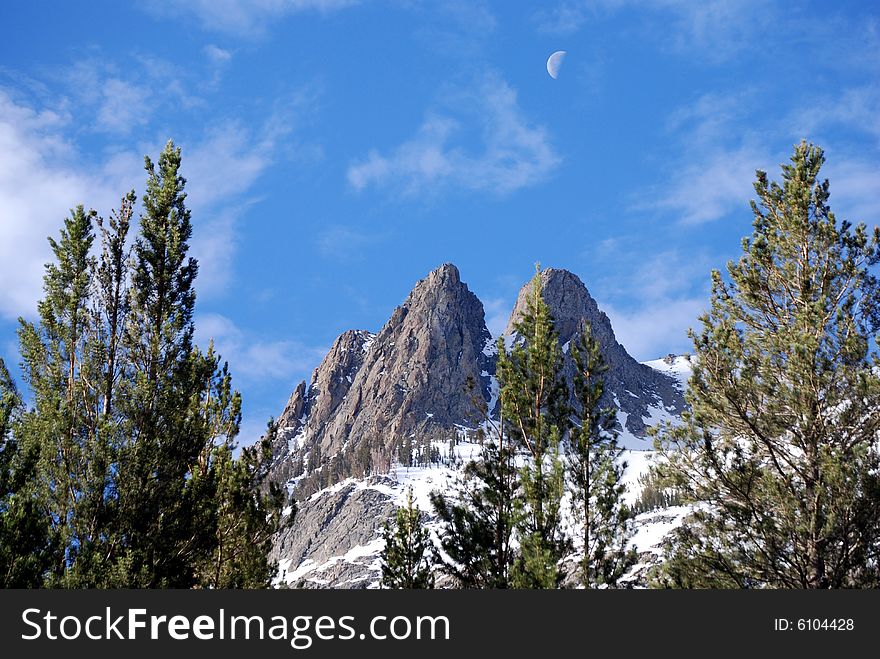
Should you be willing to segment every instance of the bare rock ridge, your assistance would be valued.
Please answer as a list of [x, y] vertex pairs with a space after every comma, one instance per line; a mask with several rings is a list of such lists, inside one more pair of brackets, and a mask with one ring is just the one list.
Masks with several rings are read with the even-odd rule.
[[[602, 312], [584, 284], [577, 276], [566, 270], [548, 268], [542, 272], [542, 285], [543, 295], [553, 317], [559, 340], [566, 354], [563, 370], [566, 381], [571, 385], [576, 371], [575, 364], [569, 353], [569, 347], [577, 344], [585, 321], [590, 324], [593, 336], [597, 339], [608, 368], [605, 377], [605, 391], [603, 403], [618, 410], [618, 421], [625, 432], [622, 442], [630, 448], [651, 448], [647, 441], [641, 447], [633, 442], [633, 438], [644, 438], [648, 427], [666, 416], [679, 416], [684, 409], [684, 399], [677, 382], [666, 375], [636, 361], [616, 339], [608, 316]], [[514, 324], [523, 314], [533, 289], [531, 280], [521, 290], [505, 331], [506, 336], [514, 334]]]
[[363, 363], [365, 353], [375, 335], [363, 330], [348, 330], [338, 337], [321, 363], [314, 372], [308, 390], [305, 382], [300, 382], [291, 396], [281, 415], [277, 418], [278, 434], [272, 450], [275, 463], [273, 478], [281, 483], [296, 475], [292, 471], [298, 463], [294, 458], [299, 447], [294, 445], [307, 437], [318, 437], [334, 416], [341, 403], [345, 400], [354, 378]]
[[[377, 334], [352, 329], [339, 336], [307, 385], [304, 381], [295, 389], [278, 421], [278, 431], [273, 448], [273, 479], [297, 486], [301, 497], [352, 475], [387, 471], [401, 442], [423, 443], [455, 437], [464, 428], [473, 428], [481, 423], [479, 398], [489, 404], [495, 370], [494, 347], [485, 322], [483, 305], [461, 280], [457, 267], [445, 263], [420, 281]], [[566, 354], [585, 323], [589, 322], [610, 368], [606, 375], [606, 403], [618, 409], [623, 444], [630, 448], [650, 448], [645, 438], [647, 426], [680, 413], [685, 407], [679, 384], [668, 376], [635, 361], [617, 341], [610, 322], [577, 276], [565, 270], [549, 269], [542, 273], [544, 295], [553, 316]], [[505, 333], [512, 334], [514, 322], [521, 316], [532, 289], [529, 281], [520, 292]], [[572, 358], [566, 357], [564, 375], [571, 384], [575, 370]], [[468, 381], [478, 384], [469, 393]]]
[[[276, 459], [273, 476], [280, 481], [294, 479], [316, 469], [328, 469], [318, 484], [325, 485], [356, 472], [366, 463], [378, 467], [392, 455], [394, 444], [409, 438], [423, 441], [453, 437], [461, 426], [475, 426], [480, 410], [467, 390], [469, 379], [478, 384], [476, 395], [487, 399], [494, 366], [492, 358], [483, 351], [492, 339], [486, 327], [482, 303], [461, 281], [457, 267], [446, 263], [418, 282], [410, 294], [376, 336], [362, 331], [348, 331], [340, 336], [314, 374], [308, 388], [301, 382], [279, 419], [279, 430], [273, 450]], [[334, 465], [324, 464], [336, 457]]]
[[[400, 501], [399, 468], [393, 465], [405, 445], [437, 446], [482, 423], [480, 408], [490, 406], [497, 393], [494, 346], [486, 326], [482, 304], [461, 280], [456, 267], [446, 263], [420, 281], [377, 334], [354, 329], [341, 334], [308, 382], [299, 383], [278, 420], [278, 430], [273, 446], [272, 479], [287, 484], [300, 501], [293, 523], [275, 537], [270, 557], [278, 561], [280, 582], [309, 587], [368, 587], [378, 579], [382, 523], [392, 517]], [[611, 324], [579, 278], [567, 271], [550, 269], [543, 273], [543, 290], [566, 354], [585, 322], [589, 322], [610, 368], [606, 375], [607, 404], [617, 407], [624, 447], [648, 449], [646, 426], [679, 414], [684, 408], [680, 384], [671, 377], [635, 361], [615, 339]], [[514, 321], [521, 316], [532, 289], [529, 282], [520, 293], [506, 332], [512, 334]], [[452, 474], [457, 467], [446, 462], [424, 481], [444, 488], [442, 473]], [[573, 359], [566, 357], [564, 374], [570, 383], [574, 375]], [[404, 481], [410, 471], [403, 466]]]

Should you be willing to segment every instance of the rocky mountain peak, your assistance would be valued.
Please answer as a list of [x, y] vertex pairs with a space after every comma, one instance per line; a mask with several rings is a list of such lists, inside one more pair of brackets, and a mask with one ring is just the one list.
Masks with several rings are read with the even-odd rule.
[[[299, 423], [287, 425], [278, 442], [287, 442], [293, 466], [285, 469], [279, 464], [277, 474], [295, 479], [300, 471], [335, 458], [334, 473], [327, 478], [333, 482], [364, 464], [386, 463], [403, 444], [421, 443], [427, 446], [432, 439], [455, 437], [461, 426], [474, 426], [480, 413], [473, 396], [488, 398], [494, 363], [483, 351], [491, 337], [486, 327], [482, 303], [461, 280], [457, 267], [445, 263], [418, 282], [376, 336], [362, 331], [342, 333], [314, 374], [301, 407], [295, 395], [291, 400], [289, 417], [302, 410]], [[468, 392], [468, 382], [477, 383], [477, 392]]]
[[[601, 342], [605, 339], [609, 342], [614, 339], [610, 321], [606, 314], [599, 309], [598, 305], [578, 276], [565, 269], [548, 268], [541, 273], [543, 296], [552, 313], [556, 329], [562, 343], [567, 342], [577, 334], [586, 319], [592, 327], [593, 332]], [[514, 324], [524, 313], [528, 300], [534, 294], [531, 280], [524, 285], [519, 294], [504, 334], [513, 334]]]
[[[573, 381], [576, 369], [573, 360], [568, 355], [568, 347], [579, 340], [582, 329], [587, 322], [593, 335], [597, 340], [609, 370], [605, 373], [605, 393], [603, 404], [619, 409], [618, 420], [623, 434], [622, 441], [631, 448], [650, 448], [643, 439], [647, 426], [666, 415], [679, 415], [684, 408], [683, 396], [677, 381], [635, 360], [616, 339], [610, 319], [600, 308], [580, 278], [567, 270], [549, 268], [541, 272], [542, 291], [543, 297], [548, 306], [566, 356], [563, 368], [563, 376], [569, 384]], [[512, 335], [515, 331], [515, 325], [524, 313], [529, 299], [534, 295], [531, 279], [521, 290], [504, 334]], [[577, 402], [572, 398], [572, 405], [577, 409]]]

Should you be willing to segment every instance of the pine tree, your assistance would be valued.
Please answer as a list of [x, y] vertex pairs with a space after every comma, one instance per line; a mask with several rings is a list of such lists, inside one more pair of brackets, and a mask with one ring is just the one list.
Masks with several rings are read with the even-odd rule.
[[[270, 450], [278, 428], [270, 422], [267, 434], [255, 445], [243, 448], [238, 459], [233, 458], [231, 444], [222, 444], [215, 449], [212, 461], [218, 482], [216, 502], [217, 510], [216, 540], [211, 556], [200, 569], [199, 582], [201, 586], [213, 588], [266, 588], [276, 571], [276, 566], [268, 560], [273, 536], [282, 525], [282, 510], [287, 501], [282, 488], [268, 478], [272, 455]], [[295, 514], [292, 509], [286, 517], [286, 524], [291, 523]]]
[[47, 521], [35, 496], [33, 484], [38, 456], [35, 444], [21, 446], [15, 435], [19, 431], [23, 406], [21, 398], [4, 362], [0, 358], [0, 587], [7, 588], [35, 587], [42, 584], [44, 572], [48, 569], [51, 561]]
[[[237, 460], [233, 455], [241, 417], [241, 398], [232, 388], [230, 374], [210, 345], [205, 353], [193, 345], [194, 280], [198, 264], [187, 255], [192, 228], [185, 202], [185, 180], [179, 175], [180, 151], [169, 141], [156, 167], [146, 158], [148, 181], [139, 233], [130, 260], [127, 243], [136, 197], [129, 193], [107, 223], [79, 205], [65, 221], [58, 240], [49, 239], [56, 260], [47, 266], [38, 322], [19, 321], [23, 376], [31, 391], [34, 408], [25, 410], [4, 366], [0, 362], [0, 584], [69, 587], [258, 587], [267, 585], [274, 569], [267, 559], [269, 541], [280, 520], [285, 497], [279, 488], [267, 484], [267, 467], [271, 454], [265, 445], [244, 450]], [[101, 254], [92, 256], [95, 218], [101, 230]]]
[[838, 221], [828, 206], [829, 182], [818, 178], [824, 158], [821, 148], [803, 142], [796, 147], [790, 164], [782, 167], [782, 183], [769, 182], [765, 172], [757, 172], [753, 235], [744, 241], [741, 259], [728, 264], [728, 279], [713, 271], [710, 310], [701, 318], [702, 330], [692, 334], [697, 357], [688, 395], [690, 410], [681, 429], [664, 428], [659, 441], [670, 462], [663, 468], [664, 478], [698, 506], [667, 546], [667, 564], [654, 576], [657, 586], [827, 588], [877, 586], [880, 551], [880, 460], [877, 449], [877, 432], [880, 427], [880, 363], [874, 338], [880, 326], [880, 288], [873, 271], [880, 259], [880, 230]]
[[443, 551], [451, 560], [442, 562], [441, 570], [455, 579], [459, 586], [466, 588], [509, 588], [511, 584], [511, 569], [515, 556], [511, 540], [516, 518], [514, 506], [518, 481], [513, 452], [509, 446], [493, 439], [487, 439], [483, 445], [480, 458], [469, 462], [465, 467], [462, 480], [451, 495], [435, 492], [431, 492], [431, 503], [441, 523], [440, 541]]
[[123, 366], [121, 339], [129, 308], [128, 300], [129, 256], [127, 241], [133, 215], [136, 196], [133, 190], [123, 197], [118, 212], [113, 213], [105, 226], [103, 219], [99, 217], [98, 222], [101, 234], [102, 251], [95, 276], [95, 302], [96, 333], [104, 350], [104, 371], [102, 381], [102, 412], [105, 417], [112, 417], [114, 388], [122, 374]]
[[630, 519], [631, 513], [623, 498], [627, 487], [621, 481], [626, 464], [620, 462], [623, 451], [618, 445], [614, 425], [616, 414], [614, 409], [600, 407], [604, 388], [603, 374], [607, 369], [598, 342], [592, 335], [589, 323], [581, 328], [579, 343], [571, 345], [571, 354], [577, 369], [573, 384], [576, 398], [580, 407], [579, 421], [571, 433], [569, 458], [568, 481], [575, 517], [581, 529], [584, 551], [579, 570], [582, 585], [587, 588], [599, 586], [613, 586], [636, 561], [635, 550], [626, 548], [632, 533]]
[[[460, 587], [502, 589], [511, 587], [511, 570], [516, 554], [512, 541], [513, 531], [516, 525], [515, 501], [519, 493], [519, 475], [516, 467], [515, 452], [508, 437], [504, 435], [503, 411], [498, 423], [491, 417], [487, 402], [481, 392], [477, 393], [476, 382], [469, 377], [467, 389], [483, 427], [477, 432], [477, 440], [482, 446], [479, 458], [466, 463], [462, 475], [448, 493], [435, 491], [430, 494], [432, 506], [440, 522], [439, 540], [445, 556], [440, 565], [441, 571], [453, 578]], [[454, 452], [454, 438], [450, 443], [450, 451]]]
[[500, 389], [500, 399], [508, 434], [530, 456], [521, 470], [522, 499], [518, 499], [518, 534], [521, 550], [513, 571], [513, 585], [522, 588], [555, 588], [560, 584], [563, 576], [558, 564], [569, 547], [561, 528], [560, 507], [564, 489], [564, 472], [559, 445], [568, 425], [567, 388], [561, 375], [562, 353], [549, 309], [543, 298], [540, 270], [537, 266], [524, 316], [514, 326], [519, 338], [510, 351], [499, 341], [497, 372]]
[[[253, 585], [257, 581], [234, 574], [236, 564], [225, 559], [224, 551], [248, 538], [253, 539], [253, 518], [243, 525], [234, 521], [248, 509], [249, 494], [235, 490], [251, 484], [248, 464], [236, 465], [231, 456], [240, 421], [240, 395], [231, 388], [231, 377], [210, 346], [204, 354], [193, 345], [194, 280], [199, 266], [187, 253], [192, 231], [190, 213], [185, 204], [185, 179], [180, 175], [181, 151], [169, 141], [156, 164], [144, 159], [148, 178], [139, 233], [134, 246], [128, 309], [121, 342], [132, 375], [121, 380], [117, 399], [127, 438], [119, 457], [119, 519], [126, 550], [118, 555], [116, 573], [128, 587], [186, 587], [209, 582], [228, 585]], [[276, 517], [267, 510], [262, 523], [268, 527]], [[222, 566], [209, 573], [206, 564]]]
[[23, 445], [33, 445], [40, 455], [36, 474], [36, 496], [50, 525], [50, 536], [54, 551], [53, 563], [46, 581], [51, 585], [64, 585], [70, 569], [82, 557], [91, 560], [104, 540], [99, 531], [104, 519], [111, 456], [99, 430], [99, 402], [95, 385], [100, 379], [100, 363], [95, 359], [96, 349], [90, 330], [93, 324], [89, 298], [94, 264], [89, 252], [94, 240], [93, 225], [94, 211], [87, 212], [79, 205], [65, 222], [58, 241], [49, 239], [56, 261], [47, 265], [44, 281], [45, 298], [38, 304], [39, 320], [36, 324], [20, 320], [20, 332], [24, 375], [34, 395], [34, 409], [24, 415], [21, 428]]
[[398, 508], [394, 526], [386, 521], [382, 534], [385, 545], [380, 555], [382, 568], [382, 585], [388, 588], [401, 589], [428, 589], [434, 587], [434, 577], [431, 565], [432, 547], [428, 531], [420, 524], [421, 514], [413, 499], [412, 488], [407, 490], [407, 502], [405, 507]]

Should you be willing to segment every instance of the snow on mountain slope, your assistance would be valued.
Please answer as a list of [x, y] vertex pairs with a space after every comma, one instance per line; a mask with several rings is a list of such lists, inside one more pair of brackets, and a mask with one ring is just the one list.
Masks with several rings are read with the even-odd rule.
[[[438, 524], [432, 513], [429, 496], [432, 491], [449, 492], [459, 477], [464, 464], [480, 455], [481, 446], [466, 440], [467, 436], [463, 431], [460, 439], [451, 450], [445, 441], [435, 444], [444, 458], [441, 464], [428, 467], [407, 467], [395, 464], [388, 475], [356, 479], [351, 478], [319, 491], [300, 504], [300, 514], [316, 520], [315, 525], [300, 530], [299, 537], [277, 547], [273, 557], [280, 562], [275, 584], [298, 587], [378, 588], [381, 574], [380, 553], [384, 545], [381, 535], [382, 523], [391, 517], [397, 507], [405, 504], [408, 489], [412, 488], [415, 503], [425, 514], [436, 545]], [[684, 506], [650, 512], [636, 516], [632, 544], [643, 559], [630, 574], [637, 581], [668, 532], [678, 526], [688, 511]], [[643, 438], [628, 437], [626, 430], [621, 436], [621, 444], [626, 449], [620, 459], [626, 463], [623, 480], [627, 487], [626, 502], [631, 505], [636, 502], [641, 491], [640, 479], [658, 458], [653, 450], [643, 450], [647, 443]], [[646, 362], [647, 366], [675, 378], [677, 384], [684, 392], [691, 369], [689, 357], [675, 357]], [[648, 408], [645, 424], [652, 425], [665, 420], [675, 421], [679, 417], [660, 403]], [[625, 419], [621, 419], [621, 427], [626, 428]]]

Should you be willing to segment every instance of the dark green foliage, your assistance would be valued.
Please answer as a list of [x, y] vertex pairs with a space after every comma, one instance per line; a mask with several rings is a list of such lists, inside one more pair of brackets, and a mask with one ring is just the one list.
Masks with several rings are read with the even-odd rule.
[[[215, 450], [214, 465], [218, 482], [216, 499], [219, 505], [217, 513], [216, 541], [211, 558], [200, 571], [199, 585], [214, 588], [260, 588], [268, 586], [271, 575], [275, 573], [275, 566], [270, 564], [268, 559], [273, 533], [282, 526], [282, 509], [286, 502], [287, 496], [278, 485], [268, 480], [268, 468], [271, 461], [271, 447], [276, 428], [271, 422], [267, 434], [258, 444], [242, 449], [240, 457], [234, 460], [229, 446], [224, 445]], [[289, 524], [295, 514], [292, 510], [286, 518]]]
[[23, 416], [20, 443], [39, 456], [33, 487], [36, 499], [48, 523], [53, 556], [46, 580], [49, 585], [68, 585], [67, 578], [75, 575], [68, 568], [81, 557], [89, 563], [104, 555], [105, 538], [100, 531], [108, 515], [107, 487], [114, 448], [104, 441], [100, 419], [100, 399], [93, 384], [101, 381], [101, 366], [92, 330], [94, 318], [90, 306], [91, 278], [95, 263], [89, 252], [94, 241], [93, 224], [94, 211], [87, 213], [79, 205], [65, 222], [58, 241], [49, 239], [56, 261], [46, 266], [44, 299], [38, 305], [39, 323], [20, 321], [20, 337], [24, 376], [33, 393], [34, 408]]
[[[514, 449], [503, 431], [504, 422], [495, 423], [491, 418], [486, 401], [476, 387], [476, 382], [470, 377], [467, 384], [467, 391], [477, 412], [476, 419], [483, 422], [483, 427], [477, 433], [476, 439], [482, 446], [480, 459], [470, 461], [464, 468], [463, 474], [448, 494], [431, 492], [432, 506], [441, 524], [439, 535], [441, 546], [446, 557], [440, 564], [441, 571], [453, 578], [460, 588], [511, 588], [511, 569], [516, 556], [512, 541], [516, 520], [515, 500], [519, 493], [519, 475], [516, 465]], [[454, 455], [454, 445], [451, 441], [449, 449]], [[485, 437], [485, 428], [490, 431], [491, 437]]]
[[434, 577], [431, 565], [433, 549], [428, 532], [420, 523], [421, 512], [414, 503], [411, 488], [407, 493], [407, 503], [405, 507], [400, 507], [397, 511], [394, 526], [387, 521], [383, 528], [383, 538], [386, 544], [381, 553], [382, 575], [381, 583], [384, 587], [398, 589], [428, 589], [434, 587]]
[[782, 184], [771, 183], [764, 172], [757, 172], [753, 235], [744, 241], [741, 259], [728, 264], [728, 278], [714, 271], [710, 310], [701, 318], [702, 330], [692, 333], [697, 357], [688, 397], [691, 408], [681, 429], [665, 428], [658, 443], [670, 459], [661, 472], [667, 482], [699, 507], [666, 545], [667, 562], [655, 575], [656, 585], [682, 587], [772, 587], [801, 588], [877, 587], [880, 549], [880, 460], [877, 450], [877, 431], [880, 426], [880, 367], [874, 338], [880, 326], [880, 288], [874, 272], [880, 257], [880, 231], [837, 221], [828, 206], [829, 183], [818, 178], [824, 156], [820, 148], [802, 142], [782, 172]]
[[511, 542], [516, 519], [514, 507], [518, 477], [512, 449], [502, 441], [493, 440], [484, 441], [480, 459], [466, 464], [462, 481], [450, 497], [436, 491], [431, 494], [432, 505], [441, 523], [440, 540], [442, 548], [451, 561], [444, 561], [441, 570], [454, 578], [459, 586], [466, 588], [507, 588], [511, 586], [511, 568], [515, 555]]
[[519, 338], [509, 353], [502, 340], [498, 342], [497, 374], [506, 434], [529, 456], [520, 473], [522, 497], [517, 499], [517, 530], [521, 549], [512, 573], [513, 585], [520, 588], [556, 588], [564, 577], [558, 565], [570, 545], [561, 532], [560, 506], [564, 491], [564, 472], [559, 445], [568, 425], [567, 388], [561, 375], [562, 353], [551, 315], [543, 297], [540, 269], [536, 268], [531, 294], [522, 318], [514, 325]]
[[581, 328], [579, 344], [571, 345], [571, 352], [577, 371], [574, 381], [575, 396], [580, 406], [579, 421], [571, 431], [570, 440], [568, 481], [576, 520], [581, 530], [584, 549], [580, 564], [580, 581], [584, 587], [613, 586], [636, 561], [635, 551], [627, 548], [632, 532], [630, 519], [632, 514], [622, 499], [627, 488], [621, 481], [625, 464], [619, 462], [623, 450], [618, 445], [614, 428], [615, 410], [601, 407], [601, 399], [604, 389], [603, 374], [607, 369], [601, 354], [599, 344], [592, 335], [588, 324]]
[[638, 500], [632, 505], [632, 511], [635, 516], [643, 513], [681, 505], [684, 501], [680, 492], [675, 488], [668, 487], [663, 478], [659, 476], [656, 469], [652, 468], [645, 474], [638, 479], [641, 489]]
[[[58, 241], [50, 240], [56, 260], [47, 267], [38, 323], [21, 322], [20, 337], [24, 376], [33, 396], [33, 408], [2, 415], [0, 570], [7, 584], [71, 587], [258, 587], [267, 585], [274, 568], [267, 561], [269, 537], [279, 523], [285, 498], [278, 488], [266, 485], [269, 446], [264, 442], [233, 457], [242, 404], [227, 368], [209, 345], [205, 353], [193, 345], [196, 262], [186, 254], [192, 230], [180, 168], [180, 151], [169, 141], [156, 166], [146, 158], [148, 181], [140, 227], [130, 260], [127, 244], [135, 200], [134, 192], [123, 197], [120, 208], [106, 224], [100, 218], [101, 253], [91, 257], [96, 213], [77, 207], [67, 219]], [[14, 390], [3, 368], [0, 386], [4, 409]]]
[[37, 504], [32, 485], [36, 471], [37, 455], [32, 445], [21, 446], [15, 436], [23, 409], [22, 401], [2, 359], [0, 359], [0, 587], [32, 587], [41, 585], [44, 571], [48, 568], [50, 561], [48, 530], [45, 517]]

